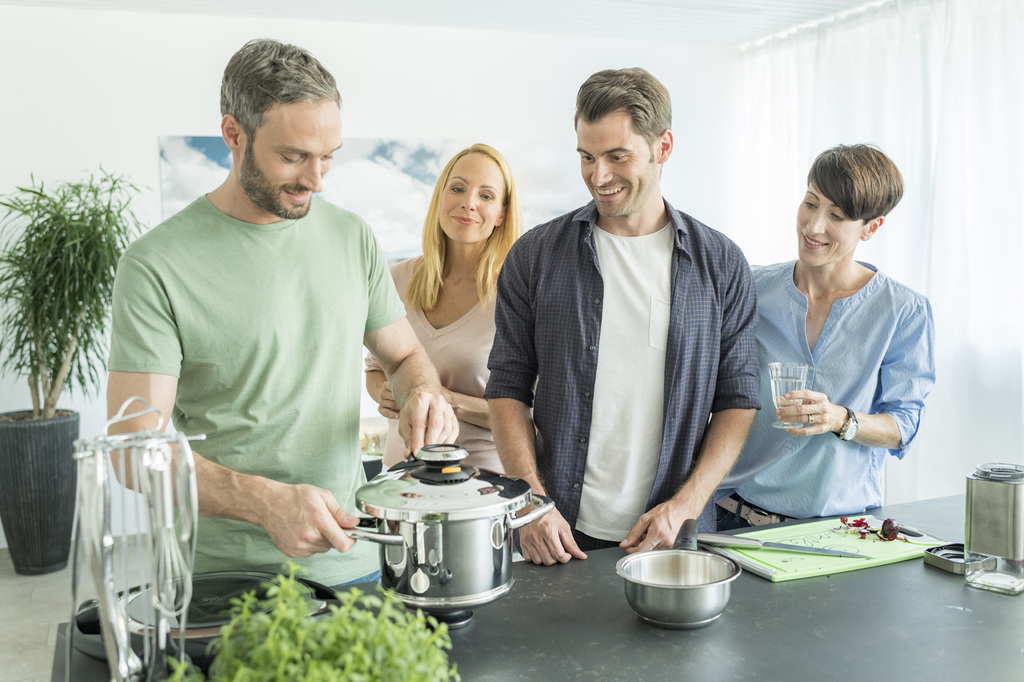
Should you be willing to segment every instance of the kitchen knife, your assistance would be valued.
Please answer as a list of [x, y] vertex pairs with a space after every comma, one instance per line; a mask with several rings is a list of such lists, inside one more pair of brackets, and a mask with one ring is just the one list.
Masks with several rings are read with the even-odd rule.
[[805, 546], [763, 541], [753, 538], [731, 535], [702, 533], [697, 536], [697, 543], [710, 546], [755, 549], [762, 548], [841, 557], [869, 559], [874, 558], [869, 556], [850, 552]]

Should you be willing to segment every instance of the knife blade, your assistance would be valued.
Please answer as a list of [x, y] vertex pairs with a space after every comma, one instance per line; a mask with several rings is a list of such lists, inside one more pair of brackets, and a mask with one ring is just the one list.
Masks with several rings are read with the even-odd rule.
[[822, 555], [852, 558], [873, 559], [869, 556], [845, 551], [764, 541], [754, 538], [721, 534], [700, 533], [697, 537], [698, 543], [710, 546], [754, 549], [763, 548]]

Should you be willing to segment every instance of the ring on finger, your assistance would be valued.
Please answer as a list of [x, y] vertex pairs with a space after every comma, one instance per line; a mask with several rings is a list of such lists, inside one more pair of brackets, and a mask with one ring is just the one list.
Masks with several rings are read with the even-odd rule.
[[808, 414], [808, 424], [811, 425], [814, 423], [814, 415], [812, 414]]

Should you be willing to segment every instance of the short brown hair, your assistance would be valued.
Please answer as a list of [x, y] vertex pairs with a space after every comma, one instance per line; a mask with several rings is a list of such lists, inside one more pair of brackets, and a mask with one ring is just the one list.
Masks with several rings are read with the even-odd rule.
[[669, 92], [662, 83], [641, 67], [615, 70], [604, 70], [591, 75], [578, 90], [574, 129], [581, 118], [587, 123], [595, 123], [611, 113], [622, 110], [628, 113], [631, 118], [633, 131], [652, 144], [667, 130], [671, 128], [671, 102]]
[[901, 200], [903, 192], [903, 179], [894, 162], [875, 146], [864, 144], [838, 145], [821, 153], [815, 160], [808, 174], [808, 185], [812, 184], [843, 211], [848, 219], [869, 221], [881, 216], [886, 216]]
[[221, 92], [221, 115], [234, 115], [251, 142], [262, 122], [263, 116], [275, 103], [288, 104], [303, 102], [334, 101], [340, 108], [341, 100], [334, 77], [307, 51], [299, 47], [268, 39], [256, 39], [247, 43], [232, 56], [224, 71]]

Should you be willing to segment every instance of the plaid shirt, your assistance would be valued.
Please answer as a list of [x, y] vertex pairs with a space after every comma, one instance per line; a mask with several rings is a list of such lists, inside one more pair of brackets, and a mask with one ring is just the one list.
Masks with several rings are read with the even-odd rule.
[[[531, 406], [537, 431], [536, 454], [539, 474], [561, 513], [572, 527], [576, 523], [588, 450], [601, 323], [604, 285], [592, 236], [597, 212], [593, 203], [529, 231], [512, 247], [499, 275], [495, 318], [496, 334], [488, 365], [490, 373], [485, 398], [512, 398]], [[681, 487], [691, 470], [711, 413], [727, 409], [759, 409], [759, 364], [755, 339], [756, 293], [748, 264], [739, 248], [722, 234], [665, 204], [676, 233], [672, 265], [672, 302], [666, 354], [662, 445], [656, 477], [647, 503], [649, 509], [669, 499]], [[714, 528], [710, 504], [700, 516], [701, 529]]]

